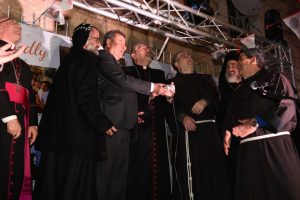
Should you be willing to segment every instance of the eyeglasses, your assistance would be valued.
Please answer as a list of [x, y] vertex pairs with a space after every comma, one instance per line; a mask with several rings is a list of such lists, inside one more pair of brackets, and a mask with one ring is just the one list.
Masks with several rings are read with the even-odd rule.
[[101, 43], [100, 38], [89, 36], [89, 38], [93, 38], [94, 39], [100, 43], [100, 41]]
[[155, 56], [156, 54], [156, 52], [148, 46], [142, 45], [138, 46], [132, 53], [136, 53], [140, 51], [142, 51], [149, 52], [151, 57]]
[[12, 19], [8, 18], [0, 22], [0, 24], [10, 20]]
[[146, 46], [142, 46], [138, 47], [135, 51], [136, 52], [141, 50], [150, 51], [151, 52], [152, 51], [150, 47]]

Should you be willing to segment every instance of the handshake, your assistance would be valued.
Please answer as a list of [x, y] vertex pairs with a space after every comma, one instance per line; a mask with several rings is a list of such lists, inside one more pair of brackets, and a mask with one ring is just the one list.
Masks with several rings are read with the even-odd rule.
[[172, 83], [168, 85], [160, 83], [155, 83], [154, 85], [154, 89], [152, 93], [153, 96], [157, 96], [162, 95], [167, 97], [168, 98], [172, 98], [174, 96], [175, 92], [175, 86], [173, 82]]

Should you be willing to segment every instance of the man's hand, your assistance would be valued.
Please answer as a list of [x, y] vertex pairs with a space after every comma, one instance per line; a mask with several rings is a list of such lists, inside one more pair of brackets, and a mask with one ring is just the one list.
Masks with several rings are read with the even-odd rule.
[[171, 103], [169, 104], [173, 103], [174, 98], [172, 97], [168, 97], [166, 98], [167, 102]]
[[112, 136], [117, 132], [117, 129], [113, 126], [105, 132], [107, 134], [105, 135]]
[[19, 49], [13, 50], [6, 51], [11, 48], [11, 44], [7, 44], [1, 47], [0, 48], [0, 64], [3, 64], [12, 60], [20, 56], [24, 51], [24, 50], [26, 47], [25, 45], [21, 45]]
[[165, 84], [159, 83], [154, 83], [154, 88], [152, 92], [153, 97], [154, 96], [158, 96], [164, 94], [166, 91], [165, 86], [164, 88]]
[[38, 134], [38, 128], [35, 126], [29, 126], [28, 129], [28, 136], [30, 143], [31, 146], [35, 141]]
[[230, 145], [231, 141], [231, 135], [230, 131], [226, 130], [225, 135], [223, 141], [223, 145], [225, 154], [228, 156], [229, 152]]
[[202, 112], [205, 108], [207, 106], [207, 102], [206, 101], [201, 99], [202, 100], [197, 101], [192, 108], [192, 113], [196, 114], [198, 115], [202, 113]]
[[182, 123], [183, 123], [183, 124], [185, 128], [185, 130], [190, 131], [195, 131], [196, 129], [196, 123], [194, 119], [189, 116], [185, 116]]
[[22, 129], [20, 124], [18, 120], [19, 119], [14, 119], [7, 122], [7, 132], [12, 135], [13, 139], [17, 139], [21, 134]]
[[257, 130], [257, 127], [253, 126], [253, 120], [255, 119], [246, 119], [242, 120], [239, 120], [239, 121], [241, 124], [237, 126], [232, 129], [232, 134], [238, 137], [244, 138], [245, 137], [253, 133]]
[[145, 113], [143, 112], [138, 112], [138, 124], [144, 123], [144, 120], [139, 116], [141, 116]]
[[166, 90], [164, 94], [163, 95], [170, 99], [171, 98], [173, 98], [175, 94], [175, 89], [174, 82], [173, 82], [169, 85], [165, 86], [166, 88]]

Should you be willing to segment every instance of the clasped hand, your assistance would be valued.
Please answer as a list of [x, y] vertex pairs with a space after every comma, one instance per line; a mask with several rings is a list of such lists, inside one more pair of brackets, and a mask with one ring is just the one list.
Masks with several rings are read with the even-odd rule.
[[[20, 124], [18, 120], [19, 119], [14, 119], [7, 122], [7, 132], [15, 139], [19, 138], [21, 135], [21, 133], [22, 129]], [[35, 126], [29, 126], [28, 129], [28, 138], [31, 146], [34, 143], [38, 134], [38, 128]]]
[[[161, 95], [168, 97], [166, 98], [172, 98], [174, 96], [175, 92], [175, 90], [169, 90], [166, 86], [166, 84], [160, 83], [155, 83], [154, 85], [154, 89], [152, 93], [152, 96], [155, 96], [153, 97]], [[174, 85], [173, 81], [171, 84], [172, 85]]]

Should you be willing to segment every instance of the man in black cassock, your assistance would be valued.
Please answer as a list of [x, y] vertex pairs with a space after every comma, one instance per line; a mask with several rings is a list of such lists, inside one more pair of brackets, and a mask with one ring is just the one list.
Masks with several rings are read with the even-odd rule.
[[264, 64], [264, 58], [261, 50], [255, 49], [246, 49], [240, 55], [239, 64], [241, 68], [240, 73], [244, 80], [239, 89], [234, 92], [228, 114], [225, 119], [227, 131], [225, 137], [226, 148], [230, 147], [230, 137], [235, 136], [241, 138], [239, 149], [238, 163], [235, 196], [235, 200], [264, 200], [268, 199], [277, 200], [287, 199], [292, 200], [300, 200], [300, 164], [298, 155], [289, 133], [296, 127], [296, 114], [295, 103], [290, 99], [285, 99], [285, 97], [294, 97], [294, 92], [287, 78], [281, 73], [272, 74], [263, 68]]
[[[232, 97], [234, 92], [240, 87], [242, 80], [239, 71], [238, 61], [239, 59], [239, 54], [235, 51], [231, 51], [225, 55], [224, 61], [222, 67], [219, 78], [219, 90], [221, 95], [221, 99], [218, 108], [217, 116], [216, 121], [221, 139], [223, 141], [225, 131], [223, 125], [225, 116]], [[239, 143], [239, 139], [234, 137], [231, 141], [230, 152], [226, 158], [226, 163], [227, 167], [229, 184], [230, 188], [231, 196], [233, 196], [234, 191], [234, 187], [236, 175], [238, 149]]]
[[175, 77], [169, 80], [174, 82], [176, 88], [176, 92], [174, 97], [174, 101], [179, 132], [174, 138], [174, 176], [173, 199], [178, 200], [224, 200], [229, 198], [229, 195], [224, 155], [215, 121], [216, 112], [219, 98], [217, 89], [210, 75], [202, 74], [198, 74], [194, 72], [194, 65], [192, 57], [186, 51], [178, 51], [172, 58], [172, 65], [178, 72]]
[[[166, 200], [170, 199], [171, 192], [168, 147], [165, 124], [165, 120], [170, 115], [169, 108], [170, 106], [165, 97], [160, 96], [153, 99], [146, 95], [138, 94], [138, 111], [142, 113], [140, 116], [141, 121], [140, 122], [132, 133], [130, 146], [128, 178], [126, 199], [131, 200], [155, 200]], [[134, 65], [129, 67], [124, 68], [124, 72], [139, 79], [149, 81], [156, 83], [165, 83], [165, 76], [163, 71], [156, 69], [149, 68], [149, 65], [152, 59], [150, 47], [147, 44], [140, 42], [133, 46], [131, 56]]]
[[221, 138], [223, 138], [224, 130], [222, 130], [223, 123], [226, 112], [231, 99], [234, 92], [240, 85], [242, 80], [240, 75], [239, 72], [238, 62], [237, 62], [239, 59], [239, 55], [236, 51], [232, 51], [228, 53], [225, 56], [220, 74], [219, 79], [219, 85], [218, 87], [220, 92], [221, 98], [218, 108], [217, 121], [218, 128], [221, 134]]
[[106, 134], [105, 138], [107, 154], [107, 159], [98, 165], [99, 172], [97, 180], [100, 199], [111, 200], [121, 200], [125, 199], [126, 191], [129, 155], [130, 132], [134, 127], [138, 120], [137, 97], [136, 92], [149, 96], [152, 91], [152, 95], [167, 94], [165, 89], [162, 84], [146, 82], [142, 80], [126, 75], [118, 62], [122, 58], [126, 48], [126, 41], [125, 34], [118, 30], [111, 30], [105, 34], [104, 38], [103, 47], [106, 49], [99, 52], [99, 56], [101, 61], [98, 67], [98, 87], [99, 103], [104, 114], [111, 120], [114, 127], [110, 129], [109, 134]]
[[36, 183], [34, 196], [36, 200], [93, 200], [97, 199], [96, 177], [95, 164], [100, 161], [106, 158], [104, 134], [112, 128], [112, 123], [100, 110], [97, 98], [97, 85], [96, 68], [99, 64], [98, 49], [101, 45], [99, 41], [99, 30], [94, 27], [90, 24], [81, 24], [74, 29], [72, 39], [73, 45], [70, 50], [64, 61], [59, 68], [54, 78], [52, 87], [50, 91], [42, 118], [39, 127], [40, 134], [37, 139], [36, 144], [36, 148], [42, 152], [40, 163], [39, 176]]
[[[37, 120], [35, 98], [31, 85], [32, 74], [30, 68], [24, 61], [19, 58], [16, 58], [11, 61], [0, 65], [0, 151], [0, 199], [15, 200], [32, 198], [32, 186], [30, 166], [30, 145], [35, 141], [37, 134]], [[5, 44], [12, 44], [9, 46], [14, 46], [21, 38], [21, 27], [16, 21], [8, 18], [0, 18], [0, 47], [6, 49]]]

